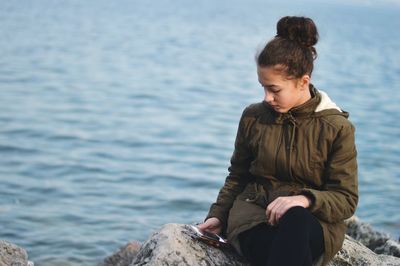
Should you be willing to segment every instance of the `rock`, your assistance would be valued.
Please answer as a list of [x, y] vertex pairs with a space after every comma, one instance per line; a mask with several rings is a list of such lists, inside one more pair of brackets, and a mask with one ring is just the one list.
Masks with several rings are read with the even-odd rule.
[[372, 265], [377, 266], [381, 265], [390, 266], [400, 266], [400, 259], [393, 256], [385, 255], [378, 255], [368, 248], [361, 243], [346, 235], [342, 248], [334, 258], [327, 266], [341, 266]]
[[[168, 224], [163, 226], [160, 230], [152, 235], [140, 248], [135, 257], [133, 256], [134, 252], [130, 253], [124, 249], [133, 249], [127, 245], [114, 255], [108, 258], [108, 264], [102, 264], [102, 266], [114, 265], [123, 266], [143, 266], [174, 265], [184, 266], [186, 265], [195, 266], [199, 265], [210, 266], [230, 265], [235, 266], [250, 266], [246, 261], [232, 250], [227, 248], [215, 248], [195, 239], [191, 235], [191, 231], [187, 225], [175, 224]], [[388, 255], [380, 255], [375, 253], [360, 242], [347, 235], [342, 248], [328, 266], [386, 265], [391, 266], [400, 266], [400, 258]], [[384, 254], [394, 254], [393, 247], [398, 247], [398, 242], [389, 239], [385, 241], [384, 245], [379, 246]], [[376, 244], [379, 242], [377, 236], [380, 235], [376, 232], [373, 238]]]
[[130, 242], [126, 245], [120, 248], [120, 250], [114, 254], [108, 257], [101, 263], [97, 266], [128, 266], [133, 260], [136, 256], [140, 248], [140, 243], [135, 241], [131, 241], [133, 242]]
[[161, 230], [152, 235], [150, 239], [144, 243], [136, 258], [129, 266], [154, 265], [185, 265], [192, 266], [199, 265], [209, 266], [213, 265], [224, 266], [245, 266], [249, 265], [232, 250], [215, 248], [209, 245], [197, 240], [190, 236], [191, 232], [188, 225], [170, 224], [162, 226]]
[[400, 257], [400, 245], [397, 241], [390, 239], [382, 246], [378, 247], [374, 250], [374, 251], [379, 254], [384, 254], [391, 255], [396, 257]]
[[8, 242], [1, 240], [0, 241], [0, 266], [33, 266], [32, 262], [28, 261], [28, 256], [26, 251], [22, 248], [18, 247], [18, 246]]
[[367, 223], [360, 221], [355, 215], [346, 221], [348, 228], [346, 233], [350, 236], [364, 245], [373, 251], [378, 254], [383, 254], [395, 256], [400, 258], [400, 244], [396, 240], [392, 239], [390, 235], [385, 233], [380, 232], [375, 230]]

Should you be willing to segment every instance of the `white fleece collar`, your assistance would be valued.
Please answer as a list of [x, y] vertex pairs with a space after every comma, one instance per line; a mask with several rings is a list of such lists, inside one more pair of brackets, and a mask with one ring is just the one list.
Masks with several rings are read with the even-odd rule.
[[317, 90], [320, 94], [321, 96], [321, 100], [317, 107], [316, 106], [315, 112], [320, 112], [324, 110], [331, 109], [335, 109], [341, 112], [343, 112], [330, 98], [327, 93], [323, 92], [325, 91]]

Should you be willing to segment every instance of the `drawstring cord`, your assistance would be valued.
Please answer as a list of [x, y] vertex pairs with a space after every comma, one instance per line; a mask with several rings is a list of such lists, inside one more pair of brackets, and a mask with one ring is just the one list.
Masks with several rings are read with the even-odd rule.
[[[295, 117], [294, 118], [292, 114], [289, 110], [289, 112], [280, 114], [276, 119], [276, 123], [281, 124], [286, 128], [284, 133], [282, 134], [284, 139], [286, 137], [285, 146], [286, 144], [285, 149], [288, 153], [287, 162], [287, 171], [289, 175], [289, 179], [293, 181], [293, 177], [291, 167], [291, 159], [294, 146], [295, 136], [297, 127], [297, 123]], [[282, 143], [282, 138], [283, 137], [279, 138], [280, 143]], [[278, 153], [279, 151], [279, 147], [277, 152]]]
[[288, 148], [289, 152], [288, 159], [288, 168], [289, 176], [291, 180], [293, 179], [291, 167], [291, 160], [294, 143], [296, 128], [297, 128], [297, 124], [295, 119], [290, 112], [288, 112], [288, 116], [286, 120], [287, 122], [288, 120], [288, 124], [289, 128], [291, 125], [290, 140], [285, 143], [289, 143], [289, 147]]

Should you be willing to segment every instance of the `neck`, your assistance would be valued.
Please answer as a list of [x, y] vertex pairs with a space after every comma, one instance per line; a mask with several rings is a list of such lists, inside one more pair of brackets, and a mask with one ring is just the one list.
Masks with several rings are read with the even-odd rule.
[[305, 90], [304, 91], [304, 92], [302, 96], [299, 101], [299, 102], [296, 107], [301, 105], [305, 103], [311, 99], [312, 97], [310, 89], [309, 88]]

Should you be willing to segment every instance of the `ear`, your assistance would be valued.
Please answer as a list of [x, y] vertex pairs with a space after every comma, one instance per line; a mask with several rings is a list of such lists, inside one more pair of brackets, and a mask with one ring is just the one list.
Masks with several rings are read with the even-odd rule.
[[302, 76], [298, 81], [298, 86], [299, 86], [301, 90], [307, 90], [309, 89], [310, 77], [308, 74], [306, 74]]

